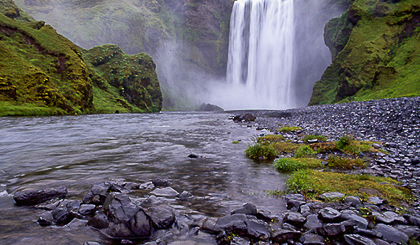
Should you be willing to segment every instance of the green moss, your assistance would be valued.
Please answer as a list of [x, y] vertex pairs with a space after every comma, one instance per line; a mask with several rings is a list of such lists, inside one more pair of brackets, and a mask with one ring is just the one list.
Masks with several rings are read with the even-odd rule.
[[281, 128], [280, 127], [279, 132], [287, 132], [298, 131], [302, 129], [300, 126], [286, 126]]
[[280, 158], [275, 162], [274, 167], [275, 167], [279, 170], [284, 171], [294, 171], [302, 169], [307, 169], [322, 168], [323, 164], [322, 166], [321, 160], [312, 158]]
[[325, 141], [328, 139], [324, 136], [320, 135], [305, 135], [302, 140], [303, 140], [304, 143], [308, 143], [309, 140], [315, 140], [315, 139], [319, 141]]
[[268, 135], [260, 137], [257, 140], [257, 142], [262, 144], [266, 145], [277, 142], [280, 142], [284, 140], [284, 136], [280, 135], [275, 135], [275, 134], [273, 135]]
[[296, 150], [295, 157], [297, 158], [308, 157], [316, 154], [316, 152], [312, 150], [313, 149], [309, 146], [307, 145], [303, 145], [301, 146]]
[[363, 168], [367, 167], [367, 165], [363, 159], [357, 158], [350, 158], [339, 156], [330, 156], [328, 159], [328, 166], [329, 168], [340, 169], [347, 169], [349, 170], [354, 169]]
[[410, 190], [399, 186], [401, 183], [389, 178], [378, 177], [363, 175], [354, 175], [338, 173], [323, 172], [312, 170], [299, 170], [292, 173], [292, 174], [287, 182], [288, 189], [295, 192], [302, 192], [308, 199], [316, 199], [321, 194], [328, 192], [339, 192], [350, 196], [358, 196], [365, 200], [371, 196], [378, 196], [385, 199], [390, 203], [394, 205], [400, 205], [406, 201], [412, 201], [413, 197]]
[[246, 156], [254, 160], [260, 160], [264, 161], [266, 160], [270, 161], [272, 160], [276, 157], [276, 153], [272, 146], [270, 145], [262, 145], [258, 143], [256, 143], [254, 144], [249, 146], [245, 151]]

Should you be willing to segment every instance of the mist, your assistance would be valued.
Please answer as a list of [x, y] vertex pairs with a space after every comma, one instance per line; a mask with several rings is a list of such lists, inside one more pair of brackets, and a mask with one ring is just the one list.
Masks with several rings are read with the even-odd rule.
[[[184, 33], [178, 29], [186, 28], [182, 10], [184, 1], [166, 1], [161, 4], [168, 4], [164, 10], [162, 6], [147, 6], [141, 1], [128, 0], [120, 1], [101, 0], [88, 2], [80, 6], [71, 1], [43, 1], [44, 3], [35, 7], [27, 4], [26, 0], [15, 0], [16, 4], [37, 20], [42, 20], [51, 25], [60, 33], [81, 47], [87, 49], [100, 45], [111, 43], [118, 45], [128, 54], [133, 54], [145, 52], [152, 56], [157, 66], [157, 71], [164, 100], [163, 105], [165, 110], [193, 110], [198, 108], [201, 103], [208, 103], [220, 106], [226, 110], [235, 109], [283, 109], [306, 106], [311, 96], [314, 83], [319, 80], [323, 72], [331, 62], [331, 55], [323, 40], [323, 29], [328, 20], [340, 15], [343, 11], [329, 6], [329, 0], [294, 0], [295, 24], [294, 42], [292, 66], [292, 92], [290, 96], [293, 103], [268, 107], [262, 106], [258, 97], [243, 84], [234, 84], [226, 79], [226, 67], [216, 70], [207, 64], [218, 61], [209, 59], [210, 51], [199, 45], [195, 45], [185, 38]], [[223, 54], [228, 52], [228, 47], [222, 46], [216, 55], [223, 57]], [[169, 9], [163, 19], [159, 19], [164, 11]], [[97, 16], [91, 14], [93, 10], [101, 14]], [[162, 11], [157, 13], [152, 11]]]

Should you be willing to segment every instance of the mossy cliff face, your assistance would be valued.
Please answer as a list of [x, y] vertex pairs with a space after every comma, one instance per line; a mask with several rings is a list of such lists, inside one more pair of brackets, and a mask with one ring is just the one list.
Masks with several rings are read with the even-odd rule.
[[[95, 47], [89, 50], [83, 51], [87, 62], [91, 64], [100, 76], [112, 86], [118, 88], [119, 94], [125, 98], [130, 103], [144, 111], [151, 112], [157, 112], [161, 110], [162, 106], [162, 96], [157, 75], [155, 71], [156, 66], [151, 57], [145, 53], [141, 53], [133, 56], [126, 55], [117, 45], [105, 45], [103, 46]], [[94, 82], [103, 90], [107, 89], [106, 83], [100, 79], [94, 79]]]
[[[80, 114], [121, 111], [126, 112], [134, 111], [139, 112], [146, 112], [159, 111], [161, 102], [159, 86], [154, 68], [144, 68], [152, 65], [151, 58], [145, 54], [141, 54], [134, 56], [127, 56], [121, 52], [118, 56], [125, 60], [119, 68], [125, 75], [141, 67], [147, 70], [145, 77], [150, 80], [150, 85], [141, 87], [143, 93], [131, 93], [127, 96], [119, 93], [118, 89], [108, 86], [108, 76], [101, 77], [100, 70], [96, 71], [95, 66], [85, 62], [85, 58], [80, 48], [59, 34], [50, 26], [46, 25], [43, 21], [35, 22], [22, 11], [14, 5], [12, 1], [1, 1], [0, 6], [0, 116], [11, 115], [49, 115]], [[138, 89], [142, 81], [130, 78], [125, 81], [129, 91]], [[129, 62], [137, 62], [138, 66], [134, 66]], [[14, 14], [3, 15], [12, 11], [15, 10]], [[114, 64], [115, 69], [119, 66]], [[144, 104], [140, 101], [144, 99]]]
[[364, 100], [410, 96], [420, 96], [420, 90], [420, 37], [420, 3], [416, 0], [354, 0], [346, 12], [339, 18], [333, 19], [326, 25], [324, 35], [326, 43], [331, 51], [333, 62], [325, 71], [320, 81], [316, 82], [309, 105], [352, 101], [353, 100]]

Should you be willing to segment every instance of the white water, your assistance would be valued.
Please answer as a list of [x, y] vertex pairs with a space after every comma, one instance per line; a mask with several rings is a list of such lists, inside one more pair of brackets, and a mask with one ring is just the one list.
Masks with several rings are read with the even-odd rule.
[[235, 107], [248, 108], [283, 109], [294, 107], [295, 101], [292, 81], [293, 73], [293, 61], [295, 31], [294, 24], [294, 8], [293, 0], [239, 0], [234, 3], [231, 19], [229, 46], [229, 54], [227, 72], [227, 82], [236, 89], [237, 98], [233, 98], [237, 102]]

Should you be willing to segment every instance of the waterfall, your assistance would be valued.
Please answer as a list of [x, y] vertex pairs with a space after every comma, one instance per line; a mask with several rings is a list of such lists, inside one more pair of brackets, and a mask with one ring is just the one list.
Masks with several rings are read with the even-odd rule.
[[294, 107], [295, 103], [295, 96], [294, 87], [292, 83], [294, 58], [293, 60], [295, 32], [294, 21], [294, 5], [293, 0], [239, 0], [234, 3], [231, 19], [230, 28], [228, 65], [227, 70], [227, 82], [238, 88], [236, 93], [240, 93], [239, 97], [246, 108], [273, 109], [284, 109]]

